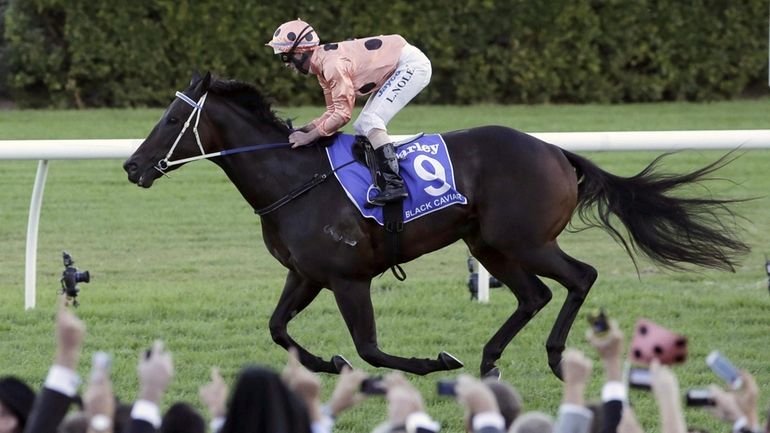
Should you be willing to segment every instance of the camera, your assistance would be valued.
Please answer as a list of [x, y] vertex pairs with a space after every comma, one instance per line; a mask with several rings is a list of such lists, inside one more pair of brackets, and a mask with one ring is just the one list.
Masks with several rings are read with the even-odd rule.
[[686, 396], [686, 405], [690, 407], [711, 406], [715, 406], [715, 401], [711, 393], [708, 389], [692, 389], [687, 391]]
[[387, 390], [384, 384], [381, 376], [376, 376], [372, 377], [369, 377], [363, 380], [361, 384], [360, 389], [361, 393], [368, 395], [382, 395], [386, 394]]
[[595, 334], [600, 336], [606, 334], [609, 330], [609, 321], [604, 309], [600, 308], [599, 310], [588, 314], [588, 320], [594, 333]]
[[442, 379], [437, 382], [437, 394], [443, 396], [455, 396], [456, 394], [455, 388], [457, 382], [454, 380]]
[[62, 271], [61, 284], [62, 288], [61, 293], [66, 295], [69, 300], [72, 300], [73, 304], [76, 308], [79, 304], [77, 297], [80, 290], [77, 285], [79, 283], [86, 283], [90, 282], [90, 275], [88, 271], [79, 272], [78, 269], [73, 266], [74, 261], [69, 253], [63, 250], [63, 263], [65, 268], [63, 272]]
[[[475, 265], [475, 261], [473, 257], [468, 257], [467, 264], [469, 272], [469, 276], [467, 286], [472, 300], [478, 299], [479, 281], [479, 274], [474, 270]], [[498, 288], [503, 286], [502, 282], [493, 276], [489, 275], [489, 288]]]

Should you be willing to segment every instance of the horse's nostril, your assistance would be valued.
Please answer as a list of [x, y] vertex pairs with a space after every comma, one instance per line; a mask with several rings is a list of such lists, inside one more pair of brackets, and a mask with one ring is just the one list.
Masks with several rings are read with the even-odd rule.
[[136, 172], [138, 168], [137, 164], [133, 162], [125, 162], [123, 166], [124, 170], [130, 175]]

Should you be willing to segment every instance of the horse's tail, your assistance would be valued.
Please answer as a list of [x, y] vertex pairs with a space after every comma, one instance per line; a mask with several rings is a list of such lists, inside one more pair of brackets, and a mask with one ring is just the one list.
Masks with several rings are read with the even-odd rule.
[[[749, 251], [750, 247], [739, 239], [736, 233], [735, 215], [727, 205], [741, 200], [675, 197], [665, 194], [678, 187], [697, 183], [735, 159], [730, 152], [711, 164], [687, 174], [675, 175], [658, 173], [655, 169], [661, 160], [669, 154], [661, 155], [635, 176], [624, 178], [606, 172], [587, 159], [562, 149], [563, 153], [576, 170], [579, 179], [577, 212], [581, 221], [591, 227], [601, 227], [613, 236], [626, 250], [636, 266], [633, 253], [639, 251], [663, 266], [671, 268], [680, 268], [684, 262], [701, 266], [734, 271], [739, 257]], [[611, 214], [615, 215], [623, 224], [630, 235], [630, 244], [612, 223]], [[598, 215], [592, 210], [595, 205]]]

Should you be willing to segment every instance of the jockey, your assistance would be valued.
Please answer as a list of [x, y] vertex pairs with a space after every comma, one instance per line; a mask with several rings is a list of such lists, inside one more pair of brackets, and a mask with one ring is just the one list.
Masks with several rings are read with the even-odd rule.
[[267, 45], [273, 48], [287, 66], [304, 74], [315, 74], [323, 90], [327, 112], [289, 135], [289, 140], [295, 147], [307, 145], [320, 137], [332, 135], [350, 120], [356, 96], [371, 95], [354, 124], [356, 133], [367, 137], [374, 148], [379, 172], [386, 183], [378, 195], [371, 200], [372, 204], [383, 206], [387, 203], [404, 199], [407, 195], [399, 170], [398, 160], [393, 143], [387, 133], [386, 126], [395, 115], [429, 83], [432, 71], [429, 59], [417, 48], [411, 45], [400, 35], [386, 35], [319, 45], [319, 39], [313, 28], [299, 18], [280, 25]]

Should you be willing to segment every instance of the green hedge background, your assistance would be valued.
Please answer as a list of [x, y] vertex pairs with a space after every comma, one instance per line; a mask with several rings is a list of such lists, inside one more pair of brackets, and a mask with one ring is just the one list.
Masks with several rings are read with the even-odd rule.
[[111, 0], [0, 0], [2, 41], [0, 45], [0, 94], [7, 93], [21, 107], [118, 107], [167, 105], [175, 90], [186, 86], [192, 70], [210, 70], [218, 76], [253, 82], [276, 102], [287, 105], [322, 104], [322, 96], [315, 79], [289, 73], [264, 45], [280, 22], [299, 17], [312, 23], [324, 42], [381, 34], [400, 33], [426, 53], [433, 63], [433, 81], [416, 101], [437, 104], [570, 102], [575, 103], [613, 103], [678, 100], [703, 101], [767, 93], [768, 6], [765, 0], [467, 0], [440, 5], [433, 0], [391, 0], [387, 2], [348, 0], [273, 2], [241, 0], [134, 0], [122, 3]]

